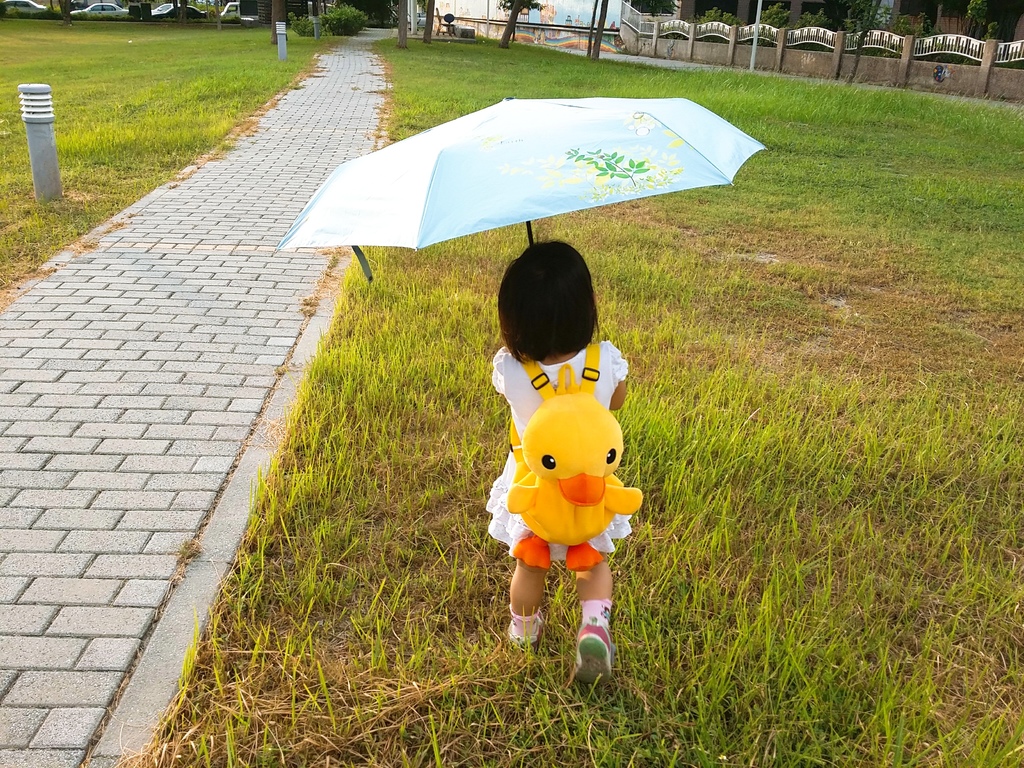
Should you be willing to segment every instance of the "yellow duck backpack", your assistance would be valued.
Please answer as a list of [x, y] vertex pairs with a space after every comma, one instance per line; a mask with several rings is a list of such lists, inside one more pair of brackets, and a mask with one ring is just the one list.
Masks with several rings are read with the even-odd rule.
[[620, 464], [623, 448], [622, 431], [613, 414], [594, 397], [595, 385], [599, 378], [600, 345], [592, 344], [587, 347], [581, 383], [577, 385], [572, 367], [566, 363], [560, 370], [558, 391], [537, 363], [528, 360], [524, 365], [534, 387], [544, 400], [531, 418], [520, 440], [514, 422], [511, 426], [511, 446], [517, 465], [513, 483], [508, 495], [507, 506], [511, 513], [520, 515], [534, 535], [518, 542], [512, 554], [528, 565], [544, 568], [550, 567], [549, 543], [567, 545], [566, 566], [573, 571], [586, 570], [601, 562], [602, 556], [586, 542], [604, 531], [616, 515], [632, 515], [642, 504], [642, 491], [627, 487], [613, 474]]

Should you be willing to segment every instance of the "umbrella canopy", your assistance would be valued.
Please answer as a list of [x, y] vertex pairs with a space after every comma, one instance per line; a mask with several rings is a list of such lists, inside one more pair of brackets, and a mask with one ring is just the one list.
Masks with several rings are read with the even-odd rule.
[[277, 247], [282, 248], [379, 245], [416, 248], [489, 229], [636, 198], [706, 186], [728, 184], [745, 161], [764, 146], [708, 110], [685, 99], [588, 98], [584, 99], [506, 100], [340, 165], [318, 190]]

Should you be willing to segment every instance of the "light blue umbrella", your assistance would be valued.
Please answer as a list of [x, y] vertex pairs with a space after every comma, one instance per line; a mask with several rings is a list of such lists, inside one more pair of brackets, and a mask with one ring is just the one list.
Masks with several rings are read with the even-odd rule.
[[764, 146], [707, 109], [685, 99], [588, 98], [584, 99], [506, 100], [340, 165], [317, 191], [277, 247], [281, 248], [353, 246], [369, 278], [369, 269], [358, 246], [396, 246], [416, 248], [489, 229], [524, 222], [539, 218], [644, 197], [706, 186], [730, 184], [742, 164]]

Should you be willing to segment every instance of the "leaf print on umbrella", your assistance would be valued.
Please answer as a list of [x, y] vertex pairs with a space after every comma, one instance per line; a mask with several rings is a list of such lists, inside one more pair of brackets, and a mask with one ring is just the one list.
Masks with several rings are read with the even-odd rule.
[[637, 186], [636, 176], [647, 173], [652, 170], [646, 159], [636, 160], [630, 159], [627, 165], [622, 165], [626, 158], [620, 153], [606, 153], [599, 149], [592, 152], [582, 152], [577, 149], [571, 149], [566, 153], [569, 160], [578, 163], [583, 163], [596, 169], [598, 178], [609, 177], [614, 178], [627, 179]]

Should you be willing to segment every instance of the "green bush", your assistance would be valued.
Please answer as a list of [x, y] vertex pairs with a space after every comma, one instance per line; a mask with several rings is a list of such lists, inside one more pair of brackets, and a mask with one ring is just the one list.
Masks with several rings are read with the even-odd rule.
[[833, 30], [833, 26], [828, 18], [821, 9], [815, 13], [804, 12], [793, 26], [793, 28], [819, 27]]
[[0, 18], [2, 18], [6, 15], [7, 11], [7, 7], [2, 4], [0, 4]]
[[790, 12], [780, 4], [776, 3], [762, 10], [761, 19], [761, 23], [779, 29], [789, 26]]
[[293, 13], [288, 13], [288, 25], [298, 36], [305, 37], [312, 37], [314, 34], [314, 26], [311, 18], [307, 17], [298, 17]]
[[701, 16], [697, 18], [697, 23], [706, 23], [716, 21], [724, 23], [731, 26], [738, 26], [742, 24], [739, 18], [733, 14], [728, 12], [724, 12], [720, 9], [716, 7], [706, 12]]
[[350, 6], [342, 4], [329, 9], [323, 13], [322, 18], [323, 27], [328, 34], [336, 36], [352, 36], [367, 26], [368, 18], [366, 13]]

